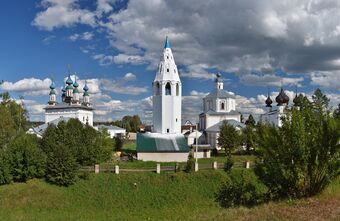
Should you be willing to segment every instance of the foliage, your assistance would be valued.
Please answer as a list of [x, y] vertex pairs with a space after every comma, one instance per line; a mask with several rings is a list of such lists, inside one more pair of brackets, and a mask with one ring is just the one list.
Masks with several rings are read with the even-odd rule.
[[123, 146], [123, 141], [121, 137], [120, 136], [116, 136], [115, 138], [114, 136], [115, 146], [115, 151], [121, 151]]
[[243, 170], [239, 171], [231, 171], [230, 175], [222, 185], [218, 191], [215, 196], [216, 201], [224, 208], [242, 205], [247, 206], [252, 206], [266, 201], [268, 197], [268, 189], [256, 176], [253, 171], [249, 170]]
[[224, 121], [220, 129], [220, 134], [218, 140], [218, 145], [225, 149], [225, 153], [227, 157], [231, 157], [231, 152], [239, 145], [240, 139], [240, 135], [239, 133], [234, 126], [233, 126], [226, 121]]
[[326, 114], [327, 98], [316, 91], [317, 96], [313, 97], [313, 102], [309, 102], [307, 98], [304, 98], [299, 110], [293, 108], [290, 114], [284, 119], [282, 128], [276, 128], [273, 126], [263, 126], [259, 127], [257, 132], [258, 136], [260, 160], [257, 163], [256, 172], [274, 195], [278, 197], [286, 196], [293, 197], [301, 197], [315, 195], [321, 191], [334, 179], [339, 175], [340, 161], [339, 163], [340, 149], [339, 141], [340, 133], [340, 124], [333, 118]]
[[91, 126], [82, 124], [78, 119], [71, 119], [66, 123], [63, 121], [59, 122], [57, 126], [53, 125], [49, 125], [44, 134], [42, 140], [42, 147], [46, 153], [47, 153], [56, 146], [64, 146], [68, 148], [72, 153], [75, 157], [78, 164], [83, 166], [86, 165], [91, 165], [102, 162], [108, 160], [111, 156], [112, 147], [114, 146], [113, 142], [106, 130], [97, 131]]
[[66, 146], [59, 146], [55, 145], [50, 147], [51, 149], [47, 154], [47, 158], [46, 179], [50, 182], [62, 186], [68, 186], [74, 183], [76, 178], [76, 175], [78, 167], [75, 156], [73, 155], [71, 150]]
[[131, 116], [125, 116], [121, 119], [123, 120], [119, 120], [112, 122], [115, 125], [119, 127], [125, 128], [126, 130], [126, 132], [137, 132], [141, 125], [142, 124], [139, 116], [138, 115], [135, 115]]
[[35, 135], [25, 134], [21, 134], [14, 140], [8, 145], [8, 149], [6, 150], [8, 153], [10, 163], [11, 173], [14, 181], [25, 182], [30, 179], [35, 178], [43, 177], [45, 175], [45, 171], [46, 157], [44, 153], [40, 148], [38, 141], [38, 139]]
[[254, 118], [251, 113], [248, 118], [245, 122], [245, 124], [251, 126], [251, 127], [255, 127], [255, 126], [256, 123]]
[[195, 160], [193, 156], [192, 151], [190, 151], [188, 157], [188, 158], [184, 171], [188, 173], [190, 173], [194, 171], [195, 167]]
[[227, 157], [227, 159], [225, 163], [224, 164], [224, 171], [228, 172], [231, 171], [232, 168], [234, 164], [234, 161], [230, 158], [232, 157]]
[[11, 182], [12, 181], [12, 177], [10, 169], [10, 163], [8, 154], [4, 149], [0, 149], [0, 185], [5, 184], [7, 184]]

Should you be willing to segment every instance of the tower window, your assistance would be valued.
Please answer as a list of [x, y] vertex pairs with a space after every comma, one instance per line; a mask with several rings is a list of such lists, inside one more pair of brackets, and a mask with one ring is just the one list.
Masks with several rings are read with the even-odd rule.
[[171, 86], [169, 82], [166, 84], [165, 91], [165, 95], [171, 95]]
[[169, 68], [167, 68], [167, 72], [169, 72]]

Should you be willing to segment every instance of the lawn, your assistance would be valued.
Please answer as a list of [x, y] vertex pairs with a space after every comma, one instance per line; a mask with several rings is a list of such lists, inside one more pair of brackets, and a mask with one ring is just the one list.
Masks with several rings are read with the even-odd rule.
[[161, 174], [149, 173], [128, 173], [117, 175], [107, 173], [91, 174], [90, 180], [80, 180], [74, 185], [68, 188], [51, 185], [42, 180], [35, 179], [25, 183], [18, 183], [0, 186], [0, 218], [7, 221], [16, 220], [85, 220], [209, 220], [337, 220], [340, 216], [340, 179], [333, 183], [319, 196], [303, 200], [275, 202], [251, 208], [243, 208], [221, 209], [214, 199], [214, 193], [222, 181], [226, 178], [227, 174], [222, 171], [200, 171], [196, 173], [191, 174], [179, 173], [165, 173]]

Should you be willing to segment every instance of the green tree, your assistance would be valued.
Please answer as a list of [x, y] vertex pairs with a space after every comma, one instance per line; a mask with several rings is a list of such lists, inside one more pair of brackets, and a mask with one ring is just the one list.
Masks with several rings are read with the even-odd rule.
[[245, 124], [251, 126], [251, 127], [255, 127], [255, 126], [256, 123], [254, 118], [251, 113], [245, 123]]
[[239, 133], [234, 126], [230, 124], [226, 121], [224, 121], [220, 129], [220, 132], [218, 140], [218, 145], [225, 150], [225, 153], [228, 158], [231, 158], [231, 154], [234, 149], [239, 145], [240, 141], [240, 135]]
[[[315, 101], [320, 99], [314, 99], [312, 106], [306, 97], [304, 98], [300, 110], [292, 109], [291, 113], [284, 119], [282, 128], [277, 128], [273, 126], [263, 126], [259, 127], [257, 133], [259, 137], [259, 160], [256, 165], [256, 172], [267, 186], [270, 188], [272, 194], [278, 197], [283, 196], [298, 197], [311, 196], [318, 193], [324, 189], [333, 179], [339, 175], [340, 161], [339, 163], [340, 149], [339, 141], [340, 133], [340, 126], [333, 118], [326, 114], [325, 104], [315, 112]], [[328, 99], [321, 95], [323, 102]]]
[[76, 161], [76, 157], [72, 153], [72, 152], [68, 147], [63, 145], [59, 146], [54, 145], [50, 147], [50, 152], [48, 152], [47, 157], [46, 177], [47, 181], [48, 181], [57, 185], [63, 186], [67, 186], [71, 185], [75, 182], [76, 178], [76, 174], [78, 167], [78, 165]]
[[13, 178], [12, 177], [11, 173], [10, 158], [8, 155], [7, 151], [3, 150], [5, 149], [0, 149], [0, 185], [5, 184], [7, 184], [11, 182]]
[[21, 134], [14, 140], [9, 144], [8, 153], [10, 156], [10, 160], [11, 174], [14, 181], [25, 182], [30, 179], [35, 178], [43, 177], [45, 175], [45, 171], [46, 157], [44, 153], [40, 148], [38, 141], [38, 139], [35, 135], [25, 134]]

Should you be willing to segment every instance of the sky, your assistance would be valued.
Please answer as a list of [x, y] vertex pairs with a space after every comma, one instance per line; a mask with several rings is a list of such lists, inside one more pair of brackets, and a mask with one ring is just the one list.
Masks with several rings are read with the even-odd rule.
[[94, 121], [103, 121], [119, 119], [126, 115], [138, 114], [145, 123], [151, 123], [152, 115], [152, 95], [151, 84], [154, 79], [166, 36], [169, 36], [175, 60], [179, 70], [183, 88], [182, 107], [182, 120], [198, 121], [198, 114], [202, 112], [202, 98], [214, 88], [213, 80], [216, 73], [221, 73], [224, 81], [224, 89], [236, 94], [237, 108], [244, 116], [252, 114], [256, 117], [265, 112], [264, 101], [268, 92], [274, 100], [281, 86], [292, 99], [296, 91], [310, 97], [316, 88], [320, 88], [331, 100], [331, 105], [336, 106], [340, 101], [340, 0], [299, 0], [295, 1], [281, 0], [238, 0], [109, 0], [2, 0], [0, 10], [0, 80], [5, 81], [0, 87], [0, 92], [8, 91], [15, 100], [21, 97], [32, 121], [44, 120], [44, 108], [48, 101], [49, 86], [53, 78], [57, 86], [59, 102], [61, 89], [69, 72], [68, 63], [73, 77], [76, 73], [81, 88], [87, 80], [95, 109]]

